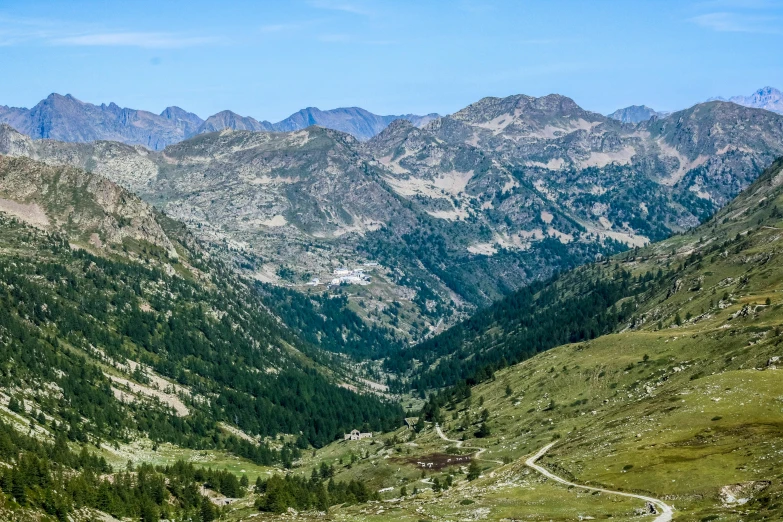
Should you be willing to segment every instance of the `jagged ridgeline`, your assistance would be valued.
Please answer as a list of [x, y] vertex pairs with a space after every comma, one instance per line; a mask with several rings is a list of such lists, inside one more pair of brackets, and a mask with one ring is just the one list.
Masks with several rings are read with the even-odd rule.
[[[320, 351], [297, 337], [269, 313], [253, 289], [201, 250], [180, 224], [156, 212], [138, 198], [102, 178], [68, 167], [51, 167], [26, 159], [0, 157], [0, 284], [0, 376], [2, 406], [9, 405], [34, 420], [35, 428], [45, 439], [64, 432], [71, 441], [123, 443], [142, 437], [194, 448], [224, 448], [262, 463], [291, 459], [296, 438], [300, 447], [324, 445], [344, 431], [366, 424], [375, 431], [399, 425], [401, 409], [372, 395], [363, 395], [339, 386], [334, 374], [320, 363]], [[282, 452], [230, 434], [227, 424], [251, 436], [294, 435]]]
[[[680, 323], [706, 312], [669, 299], [683, 288], [687, 268], [701, 265], [704, 257], [749, 249], [747, 235], [756, 228], [774, 230], [773, 223], [783, 215], [775, 202], [780, 193], [782, 159], [777, 159], [753, 184], [710, 220], [683, 235], [572, 270], [547, 281], [531, 285], [514, 293], [446, 331], [409, 349], [396, 352], [384, 362], [388, 370], [402, 373], [409, 372], [414, 388], [425, 389], [453, 385], [463, 381], [473, 384], [487, 379], [496, 370], [524, 360], [553, 347], [592, 339], [624, 329], [661, 328], [673, 321]], [[686, 290], [697, 291], [703, 286], [704, 276], [695, 275]], [[688, 247], [686, 255], [681, 255], [683, 237], [697, 237], [698, 241]], [[765, 262], [775, 253], [759, 246], [761, 260]], [[717, 306], [721, 295], [710, 301], [710, 308]], [[716, 278], [717, 269], [708, 275]]]

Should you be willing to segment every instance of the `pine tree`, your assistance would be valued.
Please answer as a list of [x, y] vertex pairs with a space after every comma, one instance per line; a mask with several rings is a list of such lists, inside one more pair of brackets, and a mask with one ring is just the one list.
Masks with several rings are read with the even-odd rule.
[[200, 509], [200, 516], [201, 522], [211, 522], [217, 518], [217, 509], [208, 498], [202, 497]]
[[479, 477], [481, 473], [481, 468], [476, 460], [472, 460], [468, 468], [467, 478], [469, 481], [473, 481]]

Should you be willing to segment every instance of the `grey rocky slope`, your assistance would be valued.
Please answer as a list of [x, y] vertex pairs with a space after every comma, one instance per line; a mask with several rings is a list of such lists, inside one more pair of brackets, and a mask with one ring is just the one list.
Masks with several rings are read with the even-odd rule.
[[333, 269], [371, 259], [381, 264], [369, 270], [374, 284], [329, 290], [349, 293], [357, 312], [369, 321], [382, 321], [415, 338], [454, 319], [454, 312], [485, 304], [530, 281], [627, 246], [641, 245], [696, 225], [744, 188], [783, 150], [783, 116], [722, 101], [702, 104], [657, 120], [630, 125], [582, 109], [570, 99], [556, 94], [539, 98], [522, 95], [505, 98], [485, 98], [450, 116], [439, 118], [420, 128], [400, 119], [364, 144], [346, 133], [315, 127], [284, 133], [229, 131], [201, 135], [157, 152], [110, 142], [79, 144], [31, 140], [5, 127], [0, 133], [0, 153], [27, 156], [51, 163], [66, 163], [98, 172], [126, 186], [170, 215], [186, 222], [198, 235], [233, 256], [258, 279], [313, 291], [303, 283], [313, 277], [330, 280]]
[[[768, 110], [779, 114], [783, 114], [783, 93], [774, 87], [766, 86], [756, 91], [748, 96], [739, 95], [730, 97], [727, 101], [748, 107], [757, 108]], [[713, 100], [726, 101], [721, 97], [710, 99]]]
[[312, 107], [302, 110], [275, 124], [240, 115], [228, 110], [222, 111], [203, 120], [197, 115], [176, 107], [168, 107], [159, 115], [146, 111], [119, 107], [115, 103], [96, 105], [83, 102], [70, 95], [52, 94], [30, 109], [0, 106], [0, 123], [5, 123], [34, 139], [52, 139], [69, 142], [89, 142], [99, 140], [115, 141], [131, 145], [142, 145], [153, 150], [161, 150], [167, 146], [199, 134], [219, 131], [225, 129], [259, 131], [285, 131], [300, 130], [313, 124], [346, 132], [360, 139], [366, 140], [375, 135], [395, 119], [407, 119], [420, 127], [439, 115], [433, 114], [422, 116], [409, 114], [397, 116], [379, 116], [360, 108], [342, 108], [324, 111]]
[[[463, 193], [484, 193], [483, 208], [492, 209], [503, 203], [500, 194], [536, 194], [595, 235], [609, 236], [632, 244], [647, 239], [659, 239], [674, 231], [692, 226], [724, 204], [758, 175], [761, 169], [783, 151], [783, 117], [725, 102], [704, 103], [661, 119], [630, 125], [582, 109], [569, 98], [553, 95], [540, 98], [516, 96], [501, 99], [488, 97], [450, 116], [436, 120], [421, 130], [390, 128], [367, 144], [370, 153], [398, 179], [433, 178], [455, 169], [454, 155], [474, 154], [486, 159], [488, 168], [473, 171]], [[495, 175], [494, 192], [475, 185], [488, 175]], [[501, 177], [492, 170], [505, 169], [509, 174], [505, 190], [497, 190]]]
[[93, 249], [116, 248], [128, 240], [145, 243], [161, 248], [172, 257], [178, 257], [173, 244], [160, 225], [153, 208], [138, 197], [105, 178], [68, 166], [50, 166], [24, 158], [0, 156], [0, 211], [43, 230], [65, 234], [72, 243], [88, 245]]
[[626, 123], [638, 123], [646, 121], [653, 117], [664, 117], [670, 113], [666, 112], [659, 112], [645, 105], [633, 105], [615, 111], [607, 116], [610, 118]]

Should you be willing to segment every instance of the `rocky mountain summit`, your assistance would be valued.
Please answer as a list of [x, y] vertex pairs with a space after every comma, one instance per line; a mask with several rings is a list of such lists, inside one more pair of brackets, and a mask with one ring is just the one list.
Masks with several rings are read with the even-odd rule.
[[708, 101], [718, 100], [721, 101], [727, 101], [748, 107], [758, 108], [768, 110], [779, 114], [783, 114], [783, 93], [774, 87], [766, 86], [747, 96], [740, 95], [731, 97], [727, 100], [720, 97], [713, 98]]
[[53, 165], [73, 165], [109, 177], [188, 225], [196, 234], [230, 256], [257, 280], [321, 293], [337, 268], [357, 268], [369, 261], [378, 264], [367, 270], [372, 284], [333, 288], [329, 292], [346, 292], [364, 320], [392, 325], [399, 334], [415, 339], [534, 280], [621, 249], [643, 245], [697, 225], [755, 179], [764, 167], [783, 152], [783, 116], [726, 102], [707, 102], [662, 118], [631, 125], [581, 108], [569, 98], [555, 94], [538, 98], [520, 95], [503, 98], [485, 98], [450, 116], [436, 118], [422, 127], [398, 119], [365, 143], [343, 132], [317, 127], [279, 133], [226, 130], [202, 134], [159, 151], [102, 141], [84, 144], [29, 139], [7, 127], [0, 129], [0, 154], [28, 156]]
[[131, 145], [141, 145], [152, 150], [161, 150], [167, 146], [199, 134], [219, 131], [223, 129], [282, 132], [300, 130], [312, 125], [317, 125], [346, 132], [359, 139], [365, 140], [377, 134], [391, 122], [401, 118], [420, 126], [439, 116], [433, 113], [423, 116], [409, 114], [397, 116], [379, 116], [357, 107], [345, 108], [323, 111], [312, 107], [304, 109], [277, 123], [273, 123], [239, 115], [229, 110], [222, 111], [203, 120], [197, 115], [176, 107], [168, 107], [159, 115], [146, 111], [119, 107], [115, 103], [96, 105], [83, 102], [70, 95], [52, 94], [30, 109], [0, 106], [0, 121], [35, 139], [53, 139], [66, 142], [90, 142], [98, 140], [115, 141]]
[[[664, 237], [673, 231], [691, 227], [726, 202], [751, 181], [781, 150], [781, 119], [777, 115], [724, 102], [701, 104], [661, 119], [630, 125], [582, 109], [567, 97], [552, 95], [541, 98], [517, 96], [502, 99], [488, 97], [450, 116], [440, 118], [419, 130], [401, 125], [392, 126], [368, 143], [369, 152], [397, 179], [433, 178], [448, 172], [470, 172], [458, 163], [471, 156], [485, 160], [482, 168], [473, 170], [466, 181], [464, 195], [476, 190], [486, 197], [492, 194], [530, 194], [545, 199], [588, 232], [633, 244]], [[493, 177], [495, 192], [472, 186], [487, 176]], [[496, 208], [500, 201], [483, 201], [484, 211]], [[509, 173], [501, 187], [499, 169]]]
[[645, 105], [633, 105], [615, 111], [607, 116], [610, 118], [626, 123], [638, 123], [646, 121], [653, 117], [664, 117], [671, 113], [665, 112], [659, 112]]

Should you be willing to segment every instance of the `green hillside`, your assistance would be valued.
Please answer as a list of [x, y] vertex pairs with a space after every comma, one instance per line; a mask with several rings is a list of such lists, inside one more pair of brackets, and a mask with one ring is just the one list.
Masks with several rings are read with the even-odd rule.
[[[304, 459], [304, 472], [323, 463], [335, 467], [336, 480], [358, 477], [381, 492], [382, 503], [331, 509], [335, 519], [392, 520], [486, 519], [491, 520], [571, 520], [586, 519], [639, 520], [642, 501], [558, 485], [525, 466], [525, 459], [553, 441], [555, 445], [540, 461], [547, 469], [571, 482], [654, 497], [674, 507], [674, 521], [779, 520], [783, 514], [783, 381], [777, 369], [783, 357], [781, 325], [783, 321], [783, 265], [779, 259], [783, 234], [783, 161], [778, 161], [755, 183], [713, 219], [689, 233], [564, 274], [525, 299], [510, 298], [444, 336], [459, 349], [479, 347], [511, 362], [516, 353], [526, 361], [484, 372], [484, 381], [470, 388], [461, 384], [429, 398], [418, 433], [403, 429], [370, 443], [335, 443]], [[556, 339], [578, 334], [576, 341], [546, 350], [545, 342], [525, 350], [538, 338], [526, 333], [538, 319]], [[476, 471], [455, 457], [473, 454]], [[452, 465], [425, 466], [451, 457]], [[570, 318], [557, 330], [554, 321], [560, 316]], [[443, 440], [433, 426], [437, 422], [448, 440]]]
[[[402, 408], [373, 395], [349, 391], [318, 349], [301, 340], [269, 312], [253, 288], [204, 252], [179, 224], [151, 210], [146, 204], [107, 181], [70, 168], [50, 167], [28, 160], [0, 158], [0, 194], [5, 210], [0, 219], [0, 459], [12, 466], [0, 486], [19, 505], [42, 509], [55, 517], [64, 517], [80, 506], [97, 507], [96, 499], [82, 498], [61, 471], [70, 468], [81, 470], [83, 480], [97, 488], [96, 475], [110, 470], [106, 461], [124, 464], [124, 455], [138, 463], [138, 455], [126, 449], [140, 441], [195, 451], [216, 451], [242, 458], [246, 466], [290, 465], [304, 447], [325, 445], [355, 426], [379, 431], [400, 425]], [[156, 513], [184, 513], [200, 504], [171, 490], [152, 499]], [[193, 482], [193, 470], [164, 471], [168, 481]], [[146, 500], [113, 512], [119, 516], [139, 516]], [[29, 181], [24, 195], [14, 190], [24, 178]], [[137, 205], [133, 219], [122, 214], [129, 205]], [[88, 448], [80, 460], [66, 454]], [[176, 507], [166, 511], [170, 493]], [[91, 452], [107, 460], [91, 460]]]

